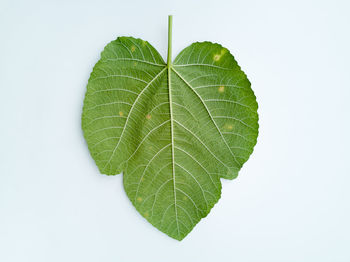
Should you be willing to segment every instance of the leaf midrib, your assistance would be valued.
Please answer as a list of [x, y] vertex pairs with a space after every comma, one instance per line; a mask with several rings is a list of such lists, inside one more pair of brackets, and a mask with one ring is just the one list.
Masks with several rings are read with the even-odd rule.
[[172, 168], [173, 172], [172, 173], [173, 181], [174, 201], [175, 217], [177, 225], [177, 229], [178, 237], [180, 237], [179, 227], [179, 223], [177, 211], [176, 198], [176, 183], [175, 164], [175, 156], [174, 152], [175, 148], [174, 137], [174, 131], [173, 127], [174, 123], [173, 122], [172, 101], [171, 82], [171, 68], [172, 68], [171, 64], [171, 60], [168, 60], [167, 71], [168, 69], [168, 82], [169, 102], [170, 117], [171, 135], [171, 143], [172, 163]]

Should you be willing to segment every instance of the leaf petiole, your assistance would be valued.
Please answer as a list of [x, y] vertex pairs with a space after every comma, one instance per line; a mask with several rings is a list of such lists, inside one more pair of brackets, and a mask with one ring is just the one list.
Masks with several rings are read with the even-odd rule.
[[171, 62], [172, 52], [172, 15], [169, 15], [168, 18], [168, 49], [167, 64], [168, 68], [170, 68], [172, 61]]

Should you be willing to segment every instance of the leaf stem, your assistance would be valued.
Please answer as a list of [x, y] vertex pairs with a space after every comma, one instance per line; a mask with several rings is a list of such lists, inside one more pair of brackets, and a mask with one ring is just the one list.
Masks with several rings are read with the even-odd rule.
[[171, 62], [172, 52], [172, 17], [173, 19], [172, 15], [169, 15], [168, 18], [168, 49], [167, 64], [169, 68], [170, 68], [172, 61]]

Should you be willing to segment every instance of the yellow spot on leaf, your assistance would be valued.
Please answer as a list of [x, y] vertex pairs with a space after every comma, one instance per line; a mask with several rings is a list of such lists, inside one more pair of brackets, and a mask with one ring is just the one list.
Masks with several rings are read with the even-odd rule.
[[143, 46], [146, 46], [147, 44], [147, 42], [143, 40], [142, 43]]
[[142, 182], [145, 180], [143, 176], [141, 179]]
[[135, 52], [136, 48], [135, 46], [131, 46], [131, 52]]
[[137, 197], [137, 201], [140, 202], [142, 201], [142, 197]]
[[188, 198], [185, 196], [183, 196], [183, 200], [186, 201]]
[[149, 114], [147, 114], [146, 117], [147, 120], [150, 120], [151, 119], [151, 115]]
[[144, 215], [145, 218], [148, 218], [149, 217], [149, 213], [147, 212], [145, 212]]
[[233, 125], [231, 124], [227, 124], [226, 127], [226, 129], [231, 130], [233, 129]]
[[124, 115], [122, 111], [119, 111], [119, 115], [122, 116]]
[[217, 54], [215, 55], [214, 56], [213, 60], [215, 61], [219, 61], [221, 57], [221, 55]]
[[218, 89], [219, 92], [222, 93], [224, 92], [225, 87], [224, 86], [220, 86]]
[[137, 64], [136, 61], [135, 63], [134, 61], [133, 66], [135, 66], [136, 68]]
[[218, 61], [219, 61], [224, 54], [227, 53], [227, 49], [223, 48], [223, 50], [222, 48], [219, 54], [215, 54], [213, 57], [213, 60], [217, 62]]

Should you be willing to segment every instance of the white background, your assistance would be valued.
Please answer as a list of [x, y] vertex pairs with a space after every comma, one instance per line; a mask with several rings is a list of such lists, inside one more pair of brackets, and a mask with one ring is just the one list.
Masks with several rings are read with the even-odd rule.
[[[348, 0], [238, 1], [203, 0], [199, 1], [101, 0], [97, 1], [20, 1], [0, 0], [0, 262], [118, 261], [123, 262], [203, 261], [316, 262], [350, 262], [350, 184], [349, 150], [350, 118], [350, 5]], [[182, 242], [174, 240], [157, 230], [138, 214], [126, 196], [122, 184], [122, 175], [111, 177], [100, 175], [89, 153], [82, 135], [80, 124], [82, 105], [88, 77], [104, 46], [119, 36], [135, 36], [149, 41], [165, 58], [167, 46], [167, 14], [174, 14], [173, 35], [173, 56], [192, 42], [206, 40], [220, 43], [231, 51], [250, 79], [259, 103], [260, 133], [255, 151], [235, 181], [223, 181], [222, 199]]]

